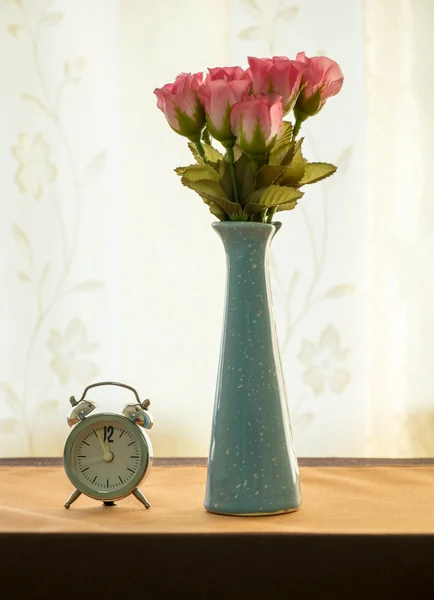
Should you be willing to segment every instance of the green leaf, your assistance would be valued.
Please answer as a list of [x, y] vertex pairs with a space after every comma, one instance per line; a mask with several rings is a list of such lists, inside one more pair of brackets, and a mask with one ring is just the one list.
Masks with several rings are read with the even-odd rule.
[[290, 149], [283, 159], [282, 160], [282, 164], [287, 166], [291, 164], [297, 156], [303, 158], [303, 161], [306, 162], [303, 157], [302, 154], [301, 147], [304, 140], [304, 138], [300, 138]]
[[290, 165], [293, 160], [295, 153], [295, 146], [291, 145], [281, 160], [281, 165], [286, 166]]
[[[216, 163], [221, 160], [223, 160], [223, 154], [216, 149], [212, 146], [206, 143], [202, 143], [207, 161], [212, 163]], [[201, 165], [203, 164], [201, 157], [199, 155], [195, 146], [192, 142], [188, 142], [188, 146], [198, 164]]]
[[211, 145], [211, 138], [207, 126], [205, 126], [201, 134], [201, 141], [210, 145]]
[[206, 159], [212, 162], [216, 163], [220, 160], [223, 160], [223, 154], [215, 148], [207, 143], [203, 143], [203, 146], [205, 154]]
[[237, 213], [241, 206], [237, 203], [232, 202], [222, 196], [210, 196], [206, 194], [203, 194], [204, 199], [205, 203], [214, 202], [222, 208], [226, 212], [224, 213], [228, 214], [230, 218], [232, 214]]
[[188, 142], [188, 146], [191, 152], [197, 163], [198, 164], [203, 164], [203, 162], [197, 151], [196, 147], [192, 142]]
[[294, 188], [284, 187], [277, 185], [271, 185], [271, 186], [254, 191], [248, 198], [248, 202], [260, 205], [263, 207], [271, 207], [289, 203], [297, 200], [304, 195], [301, 191]]
[[203, 163], [199, 155], [195, 146], [192, 142], [188, 142], [188, 146], [191, 152], [197, 163], [198, 164], [203, 164]]
[[327, 163], [306, 163], [305, 168], [304, 175], [298, 184], [299, 186], [307, 184], [315, 183], [328, 177], [335, 173], [337, 169], [334, 165]]
[[305, 171], [305, 166], [306, 162], [302, 154], [301, 149], [301, 139], [296, 145], [294, 150], [294, 154], [290, 163], [287, 167], [281, 178], [278, 179], [278, 183], [283, 186], [293, 187], [297, 185], [304, 175]]
[[264, 205], [253, 202], [248, 202], [244, 207], [244, 211], [249, 215], [253, 214], [257, 214], [265, 210]]
[[220, 176], [211, 165], [198, 164], [196, 165], [192, 165], [185, 167], [180, 167], [175, 170], [177, 174], [191, 181], [209, 180], [219, 182], [220, 180]]
[[291, 202], [282, 204], [277, 207], [276, 212], [279, 212], [287, 210], [291, 210], [295, 208], [298, 202], [297, 201], [293, 201]]
[[287, 165], [290, 161], [294, 151], [294, 143], [292, 139], [292, 134], [293, 128], [290, 122], [285, 121], [282, 125], [281, 131], [270, 153], [269, 160], [269, 165], [283, 165], [285, 160]]
[[183, 167], [178, 167], [173, 170], [180, 176], [182, 176], [186, 170], [187, 171], [190, 168], [194, 166], [201, 166], [204, 164], [202, 163], [198, 163], [198, 165], [191, 165]]
[[255, 181], [252, 170], [250, 161], [246, 155], [244, 153], [234, 164], [235, 176], [239, 199], [239, 203], [243, 204], [246, 202], [247, 198], [255, 189]]
[[292, 137], [293, 135], [293, 128], [292, 123], [288, 121], [283, 121], [282, 125], [275, 143], [273, 150], [278, 149], [282, 147], [287, 145], [293, 141]]
[[182, 177], [181, 182], [187, 187], [196, 191], [206, 204], [210, 207], [213, 203], [221, 207], [226, 214], [229, 215], [239, 210], [240, 205], [229, 200], [226, 196], [224, 190], [219, 182], [207, 180], [190, 181]]
[[256, 176], [256, 189], [269, 186], [273, 184], [279, 177], [281, 175], [286, 171], [286, 167], [281, 165], [266, 165], [259, 170]]
[[212, 180], [206, 180], [202, 179], [198, 180], [191, 180], [182, 175], [181, 180], [182, 184], [191, 189], [201, 194], [214, 195], [217, 197], [225, 197], [225, 193], [220, 183]]
[[249, 217], [249, 215], [245, 209], [238, 204], [237, 205], [237, 209], [230, 213], [229, 217], [231, 221], [248, 221]]
[[242, 154], [243, 154], [240, 148], [236, 143], [233, 148], [234, 156], [234, 160], [237, 161], [240, 157], [241, 159]]
[[219, 220], [224, 221], [228, 220], [228, 216], [225, 212], [219, 205], [214, 202], [211, 202], [210, 206], [209, 204], [209, 209], [211, 213], [219, 219]]
[[282, 146], [278, 149], [273, 149], [270, 154], [269, 159], [269, 165], [277, 165], [288, 164], [291, 160], [293, 155], [294, 149], [294, 143], [290, 143]]

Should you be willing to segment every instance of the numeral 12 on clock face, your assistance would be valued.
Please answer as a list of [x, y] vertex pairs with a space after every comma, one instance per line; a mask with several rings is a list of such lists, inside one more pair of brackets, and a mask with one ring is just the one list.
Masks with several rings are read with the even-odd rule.
[[[113, 426], [104, 426], [104, 441], [113, 442], [113, 440], [112, 438], [114, 429]], [[124, 433], [124, 430], [121, 432]]]

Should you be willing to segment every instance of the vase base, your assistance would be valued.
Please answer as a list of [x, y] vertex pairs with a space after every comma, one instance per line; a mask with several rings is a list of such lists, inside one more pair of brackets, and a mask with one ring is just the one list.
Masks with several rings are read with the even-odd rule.
[[301, 507], [301, 505], [296, 508], [285, 509], [272, 512], [245, 513], [224, 512], [216, 509], [212, 510], [213, 509], [206, 508], [207, 512], [224, 516], [241, 517], [254, 517], [273, 516], [290, 513], [298, 511]]

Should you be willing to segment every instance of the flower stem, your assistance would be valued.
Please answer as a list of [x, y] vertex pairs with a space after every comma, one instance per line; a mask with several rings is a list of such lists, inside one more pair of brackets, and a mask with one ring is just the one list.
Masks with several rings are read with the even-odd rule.
[[272, 224], [272, 221], [275, 213], [277, 209], [277, 207], [271, 207], [268, 211], [267, 219], [267, 223]]
[[202, 133], [202, 139], [206, 144], [211, 145], [211, 138], [207, 128], [205, 128]]
[[298, 119], [296, 119], [293, 131], [293, 138], [294, 140], [297, 136], [299, 132], [301, 127], [302, 121]]
[[200, 138], [194, 138], [196, 139], [192, 140], [195, 145], [196, 149], [204, 164], [207, 164], [207, 160], [206, 158], [204, 149], [202, 144], [200, 140]]
[[[250, 156], [249, 157], [251, 170], [254, 178], [256, 178], [257, 173], [259, 164], [257, 160], [256, 160]], [[253, 214], [251, 215], [250, 216], [250, 220], [253, 221], [262, 221], [262, 218], [257, 214]]]
[[252, 172], [254, 177], [256, 178], [256, 176], [258, 169], [259, 164], [258, 161], [254, 160], [255, 159], [250, 158], [250, 163]]
[[234, 201], [237, 203], [239, 202], [238, 195], [238, 193], [236, 181], [234, 167], [234, 154], [233, 147], [229, 146], [227, 147], [226, 148], [226, 155], [228, 160], [231, 178], [234, 197]]

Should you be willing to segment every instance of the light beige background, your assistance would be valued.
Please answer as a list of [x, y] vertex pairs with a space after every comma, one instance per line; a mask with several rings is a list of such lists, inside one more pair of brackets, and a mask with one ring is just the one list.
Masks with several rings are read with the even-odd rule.
[[[434, 9], [430, 0], [253, 0], [163, 0], [154, 3], [135, 0], [0, 0], [0, 198], [2, 208], [0, 267], [0, 456], [60, 455], [67, 432], [68, 396], [80, 394], [87, 383], [108, 379], [126, 381], [152, 400], [156, 424], [152, 434], [157, 457], [207, 455], [223, 310], [225, 260], [219, 240], [211, 230], [212, 217], [192, 192], [181, 186], [173, 168], [191, 162], [185, 141], [171, 131], [156, 106], [153, 88], [173, 80], [180, 71], [198, 71], [215, 65], [246, 64], [246, 56], [325, 54], [340, 62], [346, 79], [342, 92], [303, 127], [308, 159], [334, 162], [340, 168], [334, 177], [309, 189], [300, 207], [282, 217], [285, 225], [273, 243], [272, 265], [274, 302], [297, 452], [304, 456], [424, 456], [432, 454], [434, 334], [432, 268], [434, 211], [430, 208], [433, 153], [429, 77], [434, 61], [434, 47], [430, 30]], [[129, 399], [127, 392], [99, 390], [92, 398], [113, 410]]]

